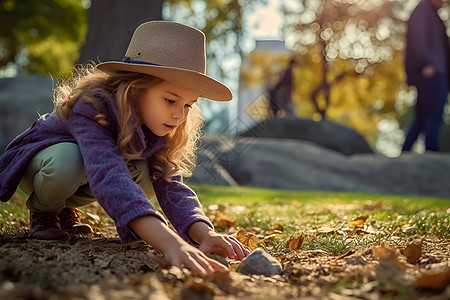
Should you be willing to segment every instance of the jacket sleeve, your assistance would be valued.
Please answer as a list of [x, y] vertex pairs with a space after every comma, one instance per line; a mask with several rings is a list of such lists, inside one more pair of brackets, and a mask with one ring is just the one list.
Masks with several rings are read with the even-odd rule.
[[189, 243], [193, 245], [197, 244], [190, 238], [187, 233], [188, 228], [195, 222], [204, 222], [212, 229], [214, 229], [213, 225], [209, 219], [204, 213], [201, 205], [195, 192], [182, 182], [182, 177], [178, 175], [172, 177], [170, 181], [160, 178], [153, 183], [156, 196], [161, 207], [166, 216], [182, 238]]
[[415, 11], [408, 22], [408, 42], [410, 50], [412, 55], [411, 60], [414, 62], [415, 68], [418, 72], [427, 65], [432, 63], [432, 57], [428, 57], [433, 54], [432, 53], [427, 42], [429, 33], [429, 24], [428, 15], [426, 11], [426, 7], [422, 6], [420, 10]]
[[108, 127], [101, 126], [94, 118], [99, 112], [90, 104], [79, 101], [75, 105], [68, 120], [68, 125], [69, 129], [76, 140], [80, 148], [87, 174], [89, 184], [93, 193], [100, 204], [114, 221], [121, 241], [125, 243], [134, 241], [139, 239], [128, 226], [129, 222], [138, 217], [146, 215], [150, 215], [159, 218], [162, 222], [166, 223], [164, 217], [152, 207], [145, 194], [138, 184], [133, 181], [125, 160], [118, 151], [114, 137], [112, 125]]
[[412, 55], [411, 60], [414, 64], [416, 72], [421, 72], [422, 68], [428, 65], [432, 66], [438, 70], [442, 69], [441, 43], [439, 42], [441, 38], [441, 34], [439, 30], [439, 24], [442, 22], [432, 5], [428, 0], [420, 3], [412, 14], [408, 22], [408, 27], [407, 40], [411, 55]]

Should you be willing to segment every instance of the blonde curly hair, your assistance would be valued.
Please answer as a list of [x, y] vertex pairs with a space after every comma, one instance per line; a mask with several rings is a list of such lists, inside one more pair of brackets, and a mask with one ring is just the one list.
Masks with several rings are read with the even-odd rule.
[[[107, 115], [101, 113], [100, 105], [97, 99], [105, 99], [116, 102], [118, 108], [121, 131], [116, 142], [120, 154], [127, 160], [141, 159], [141, 152], [137, 151], [130, 142], [134, 139], [134, 127], [140, 126], [137, 108], [137, 99], [152, 85], [159, 83], [162, 79], [149, 75], [137, 73], [124, 72], [112, 74], [107, 74], [100, 71], [93, 65], [86, 65], [75, 68], [70, 77], [54, 89], [54, 113], [62, 119], [68, 119], [71, 110], [77, 101], [82, 101], [94, 105], [99, 112], [95, 117], [98, 123], [103, 126], [108, 126], [109, 122]], [[165, 146], [152, 157], [151, 164], [157, 172], [152, 177], [154, 181], [162, 175], [166, 181], [173, 175], [191, 176], [197, 159], [195, 154], [201, 134], [201, 128], [204, 122], [198, 103], [195, 103], [190, 110], [185, 121], [166, 136], [168, 140]]]

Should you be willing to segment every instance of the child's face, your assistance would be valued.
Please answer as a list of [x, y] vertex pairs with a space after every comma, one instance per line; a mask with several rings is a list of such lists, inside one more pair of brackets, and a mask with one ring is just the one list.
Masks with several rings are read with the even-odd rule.
[[138, 99], [138, 106], [141, 122], [147, 126], [156, 136], [164, 136], [181, 124], [185, 121], [191, 107], [197, 100], [199, 95], [187, 89], [177, 86], [165, 81], [159, 83], [148, 88]]

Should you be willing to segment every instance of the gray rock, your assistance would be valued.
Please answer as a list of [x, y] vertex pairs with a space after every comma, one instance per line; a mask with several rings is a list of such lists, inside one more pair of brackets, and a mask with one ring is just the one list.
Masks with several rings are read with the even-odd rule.
[[261, 248], [256, 249], [239, 264], [237, 268], [237, 272], [247, 275], [257, 275], [272, 276], [281, 274], [281, 265], [276, 258], [272, 257], [266, 252]]
[[217, 153], [213, 153], [210, 149], [206, 148], [200, 148], [197, 154], [197, 164], [195, 169], [191, 177], [186, 179], [186, 183], [203, 184], [215, 185], [230, 186], [236, 186], [238, 185], [226, 169], [222, 166], [218, 160]]
[[223, 257], [219, 255], [212, 253], [207, 253], [206, 256], [212, 259], [213, 259], [218, 262], [227, 267], [229, 267], [229, 265], [226, 259]]
[[319, 122], [308, 119], [302, 119], [291, 116], [283, 118], [273, 118], [265, 120], [239, 135], [245, 137], [267, 137], [285, 139], [294, 139], [310, 141], [326, 148], [348, 155], [359, 153], [372, 153], [374, 152], [364, 138], [354, 130], [330, 121], [324, 120]]
[[427, 196], [450, 197], [450, 153], [427, 152], [423, 155], [408, 153], [396, 158], [388, 158], [379, 154], [364, 154], [346, 155], [317, 145], [311, 142], [291, 139], [257, 138], [238, 138], [230, 139], [214, 137], [205, 137], [204, 142], [210, 141], [213, 146], [220, 150], [217, 160], [229, 173], [239, 185], [296, 190], [344, 191], [389, 194], [418, 195]]
[[52, 95], [52, 89], [53, 83], [51, 78], [47, 76], [33, 75], [25, 75], [14, 78], [0, 78], [0, 152], [1, 154], [11, 140], [30, 126], [34, 121], [38, 119], [39, 115], [51, 112], [53, 108]]

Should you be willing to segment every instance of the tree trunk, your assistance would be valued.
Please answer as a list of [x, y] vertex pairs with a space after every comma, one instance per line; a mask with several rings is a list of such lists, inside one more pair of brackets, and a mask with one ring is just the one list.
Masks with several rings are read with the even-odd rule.
[[122, 60], [126, 51], [132, 35], [137, 26], [146, 21], [162, 19], [162, 7], [164, 0], [134, 0], [130, 1], [116, 0], [93, 0], [88, 13], [88, 31], [85, 43], [82, 49], [79, 57], [77, 63], [80, 64], [90, 61], [100, 62], [112, 60]]

